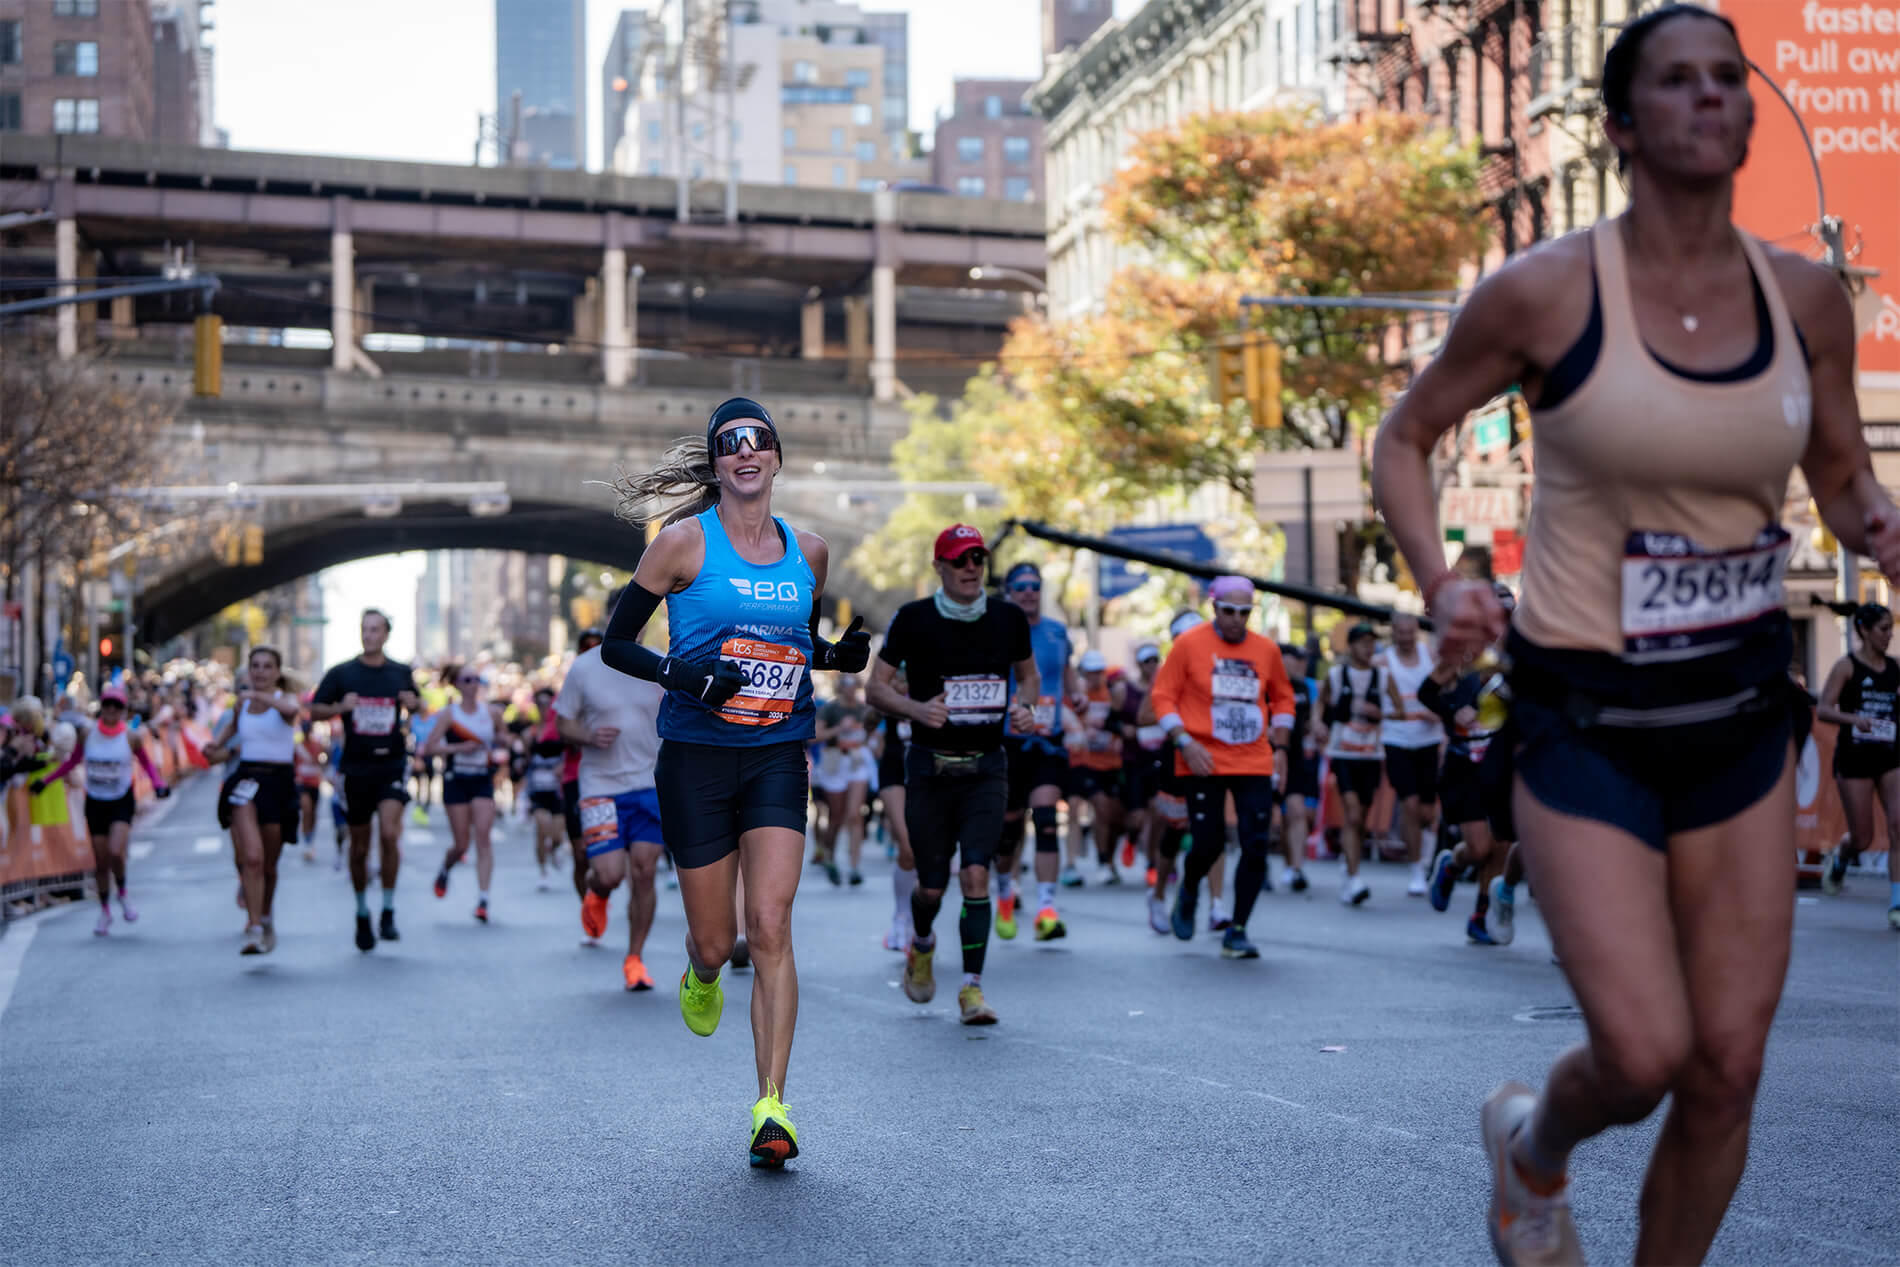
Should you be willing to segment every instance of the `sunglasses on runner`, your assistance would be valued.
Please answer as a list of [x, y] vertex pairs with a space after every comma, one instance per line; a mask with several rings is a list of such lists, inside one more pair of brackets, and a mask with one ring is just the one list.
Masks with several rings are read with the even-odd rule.
[[1040, 592], [1042, 587], [1041, 581], [1025, 581], [1010, 584], [1008, 588], [1013, 592], [1021, 593]]
[[987, 566], [989, 559], [988, 551], [978, 548], [967, 551], [953, 559], [943, 561], [950, 567], [960, 569], [974, 566], [980, 568]]
[[465, 674], [458, 677], [456, 681], [458, 685], [479, 685], [482, 680], [480, 676], [475, 674]]
[[1219, 614], [1249, 618], [1254, 610], [1253, 605], [1239, 605], [1220, 603], [1215, 605], [1215, 610]]
[[756, 453], [779, 448], [776, 437], [771, 429], [761, 424], [750, 424], [731, 428], [715, 435], [712, 448], [717, 458], [740, 454], [742, 445], [749, 443]]
[[107, 709], [117, 709], [124, 710], [127, 706], [125, 702], [115, 699], [107, 699], [101, 701], [99, 707], [102, 712]]

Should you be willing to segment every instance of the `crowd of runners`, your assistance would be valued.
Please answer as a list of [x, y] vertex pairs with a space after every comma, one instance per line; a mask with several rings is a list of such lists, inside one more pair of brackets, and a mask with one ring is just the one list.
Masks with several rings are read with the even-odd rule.
[[[1789, 542], [1777, 519], [1795, 466], [1839, 540], [1900, 578], [1900, 514], [1874, 479], [1854, 403], [1852, 318], [1832, 275], [1732, 228], [1727, 201], [1753, 122], [1746, 67], [1726, 19], [1674, 5], [1628, 23], [1604, 63], [1601, 94], [1633, 195], [1629, 213], [1511, 261], [1484, 280], [1378, 436], [1374, 493], [1420, 585], [1432, 637], [1415, 614], [1348, 626], [1335, 644], [1286, 645], [1266, 636], [1254, 582], [1220, 575], [1155, 638], [1084, 647], [1056, 617], [1036, 561], [997, 559], [976, 527], [946, 524], [930, 550], [935, 592], [899, 607], [881, 636], [821, 619], [830, 561], [826, 541], [773, 514], [772, 489], [785, 450], [769, 410], [738, 397], [618, 492], [629, 523], [657, 526], [605, 629], [584, 633], [571, 659], [511, 700], [480, 665], [451, 665], [430, 685], [384, 653], [389, 618], [365, 612], [361, 653], [300, 692], [273, 648], [253, 648], [206, 757], [226, 764], [217, 809], [236, 846], [248, 954], [270, 953], [279, 854], [316, 837], [326, 787], [355, 896], [353, 945], [394, 942], [405, 813], [439, 796], [453, 841], [433, 867], [436, 899], [473, 888], [473, 919], [504, 918], [492, 877], [498, 817], [526, 814], [543, 880], [567, 858], [584, 936], [603, 938], [616, 891], [628, 887], [625, 989], [653, 989], [645, 948], [662, 867], [676, 883], [687, 927], [677, 1003], [695, 1035], [718, 1029], [727, 970], [749, 968], [756, 1083], [747, 1148], [754, 1166], [780, 1166], [800, 1149], [783, 1094], [799, 1005], [790, 908], [808, 865], [834, 886], [862, 885], [866, 849], [888, 842], [892, 905], [865, 904], [866, 937], [903, 956], [902, 992], [920, 1005], [935, 997], [939, 933], [955, 927], [960, 1022], [997, 1024], [985, 974], [991, 940], [1069, 938], [1064, 888], [1118, 884], [1156, 939], [1216, 935], [1223, 959], [1260, 957], [1248, 930], [1265, 903], [1332, 887], [1347, 910], [1415, 898], [1445, 912], [1463, 879], [1475, 894], [1463, 937], [1480, 948], [1511, 944], [1526, 883], [1588, 1023], [1588, 1041], [1561, 1057], [1541, 1091], [1506, 1082], [1480, 1114], [1494, 1192], [1487, 1226], [1502, 1262], [1581, 1262], [1566, 1196], [1568, 1157], [1582, 1140], [1671, 1103], [1645, 1182], [1638, 1259], [1690, 1263], [1705, 1254], [1741, 1173], [1763, 1050], [1788, 959], [1793, 905], [1793, 760], [1814, 721], [1840, 728], [1835, 769], [1850, 828], [1821, 877], [1832, 894], [1872, 835], [1875, 803], [1900, 828], [1899, 670], [1888, 656], [1892, 614], [1871, 603], [1854, 614], [1851, 647], [1814, 697], [1797, 687], [1781, 583]], [[1445, 561], [1430, 468], [1440, 437], [1512, 384], [1534, 410], [1539, 466], [1520, 594]], [[34, 789], [83, 766], [104, 936], [115, 897], [129, 921], [124, 852], [134, 767], [149, 759], [111, 689]], [[1404, 865], [1404, 894], [1368, 876], [1373, 854]], [[15, 710], [8, 762], [44, 747]], [[670, 633], [664, 650], [642, 640], [662, 603]]]

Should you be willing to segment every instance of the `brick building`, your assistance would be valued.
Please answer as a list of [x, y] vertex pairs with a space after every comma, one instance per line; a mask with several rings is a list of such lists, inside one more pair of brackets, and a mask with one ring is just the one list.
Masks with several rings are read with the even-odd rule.
[[953, 113], [937, 122], [932, 157], [932, 181], [960, 196], [997, 198], [1012, 201], [1040, 201], [1043, 193], [1043, 127], [1041, 118], [1029, 113], [1023, 99], [1034, 84], [1029, 80], [959, 79], [954, 84]]
[[154, 44], [149, 0], [0, 0], [0, 132], [76, 132], [145, 139], [153, 137], [155, 120]]

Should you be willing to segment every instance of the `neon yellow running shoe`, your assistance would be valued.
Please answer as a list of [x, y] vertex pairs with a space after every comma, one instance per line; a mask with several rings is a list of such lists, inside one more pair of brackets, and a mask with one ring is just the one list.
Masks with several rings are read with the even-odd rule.
[[998, 937], [1004, 940], [1013, 940], [1018, 933], [1017, 910], [1017, 899], [1012, 895], [998, 897], [995, 909], [995, 930]]
[[711, 1036], [719, 1025], [723, 1008], [723, 991], [720, 979], [716, 978], [711, 982], [702, 982], [689, 963], [680, 980], [679, 995], [680, 1009], [684, 1022], [691, 1031], [700, 1036]]
[[752, 1110], [752, 1128], [749, 1159], [752, 1167], [777, 1168], [798, 1155], [797, 1132], [789, 1117], [789, 1111], [779, 1098], [777, 1088], [768, 1081], [766, 1095], [756, 1102]]

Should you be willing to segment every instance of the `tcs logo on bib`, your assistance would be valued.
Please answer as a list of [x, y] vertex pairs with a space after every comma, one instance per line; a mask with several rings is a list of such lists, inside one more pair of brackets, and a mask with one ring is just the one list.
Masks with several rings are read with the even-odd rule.
[[793, 580], [777, 581], [753, 581], [747, 578], [731, 577], [730, 582], [738, 591], [756, 602], [790, 604], [796, 605], [801, 601], [798, 583]]

